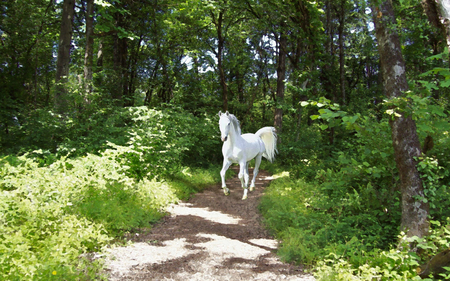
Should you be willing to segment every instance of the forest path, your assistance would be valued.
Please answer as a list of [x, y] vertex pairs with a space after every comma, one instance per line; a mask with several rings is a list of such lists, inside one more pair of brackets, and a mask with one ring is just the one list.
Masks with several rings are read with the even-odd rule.
[[[135, 233], [129, 237], [135, 243], [127, 247], [118, 247], [111, 250], [112, 258], [107, 261], [107, 266], [111, 281], [122, 280], [202, 280], [293, 280], [310, 281], [315, 280], [312, 276], [304, 273], [301, 267], [282, 263], [276, 255], [277, 242], [268, 233], [261, 224], [261, 216], [258, 210], [258, 204], [265, 188], [272, 178], [267, 172], [260, 170], [257, 178], [255, 191], [249, 193], [248, 200], [241, 200], [243, 190], [237, 177], [227, 180], [227, 185], [231, 191], [230, 196], [225, 196], [219, 184], [210, 187], [195, 195], [187, 202], [171, 206], [168, 211], [171, 213], [147, 233]], [[232, 169], [238, 169], [235, 165]]]

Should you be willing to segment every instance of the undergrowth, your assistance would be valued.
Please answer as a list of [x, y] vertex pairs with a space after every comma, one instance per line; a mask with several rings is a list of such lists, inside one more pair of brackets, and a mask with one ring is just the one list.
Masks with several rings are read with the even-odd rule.
[[25, 156], [1, 160], [0, 227], [0, 280], [71, 280], [86, 279], [97, 274], [101, 266], [101, 261], [91, 262], [80, 257], [90, 252], [100, 252], [111, 240], [137, 228], [148, 227], [163, 216], [166, 205], [188, 197], [193, 193], [218, 180], [218, 167], [206, 169], [193, 169], [185, 168], [172, 179], [167, 181], [145, 180], [137, 181], [127, 176], [120, 165], [106, 156], [89, 155], [75, 159], [59, 159], [49, 166], [39, 167], [39, 163]]
[[194, 118], [191, 114], [173, 109], [171, 113], [141, 107], [126, 109], [120, 113], [129, 124], [121, 145], [103, 141], [102, 150], [95, 150], [99, 147], [97, 142], [92, 147], [84, 146], [81, 151], [77, 151], [75, 140], [60, 144], [57, 153], [40, 149], [21, 155], [11, 155], [0, 157], [0, 280], [106, 280], [107, 276], [102, 275], [103, 262], [101, 258], [92, 259], [92, 255], [100, 258], [107, 245], [120, 241], [129, 232], [148, 227], [165, 215], [166, 206], [189, 197], [207, 186], [220, 180], [219, 175], [220, 167], [205, 164], [215, 155], [212, 150], [220, 151], [219, 137], [211, 137], [205, 147], [197, 144], [204, 134], [213, 136], [214, 124], [208, 117]]
[[[318, 115], [312, 115], [311, 119], [321, 121], [306, 127], [296, 139], [284, 134], [279, 158], [280, 162], [275, 177], [262, 199], [260, 207], [266, 225], [281, 242], [278, 253], [284, 261], [307, 265], [318, 280], [328, 281], [333, 280], [450, 280], [450, 267], [445, 263], [427, 272], [427, 264], [432, 263], [450, 251], [450, 213], [448, 207], [450, 203], [449, 143], [447, 115], [426, 98], [410, 94], [420, 141], [432, 138], [434, 146], [417, 160], [424, 187], [424, 197], [415, 198], [429, 203], [431, 228], [428, 235], [423, 238], [405, 236], [400, 230], [402, 212], [401, 207], [401, 193], [399, 189], [399, 176], [397, 171], [388, 119], [373, 115], [350, 114], [341, 110], [338, 105], [326, 100], [303, 102], [306, 106], [318, 106]], [[328, 145], [331, 132], [333, 137], [333, 146]], [[311, 143], [310, 137], [317, 141]]]
[[[406, 238], [403, 233], [392, 240], [389, 227], [377, 220], [376, 212], [365, 210], [354, 214], [346, 213], [345, 208], [338, 206], [332, 209], [324, 208], [324, 202], [330, 198], [324, 198], [315, 185], [290, 178], [287, 173], [280, 173], [268, 188], [261, 202], [260, 207], [266, 225], [281, 242], [278, 252], [279, 256], [286, 262], [300, 263], [310, 267], [317, 280], [327, 281], [332, 280], [424, 280], [417, 274], [423, 269], [419, 268], [430, 260], [434, 255], [447, 249], [450, 244], [450, 218], [443, 222], [433, 221], [429, 236], [421, 239], [416, 237]], [[425, 280], [448, 280], [448, 272]], [[417, 251], [409, 251], [410, 243], [415, 243]]]

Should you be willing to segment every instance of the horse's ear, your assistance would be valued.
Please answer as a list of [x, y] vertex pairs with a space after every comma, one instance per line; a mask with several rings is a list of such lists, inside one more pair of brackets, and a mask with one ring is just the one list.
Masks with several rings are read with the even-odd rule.
[[227, 111], [226, 110], [226, 115], [229, 116], [229, 112]]
[[221, 110], [220, 112], [219, 110], [218, 116], [220, 117], [222, 114]]

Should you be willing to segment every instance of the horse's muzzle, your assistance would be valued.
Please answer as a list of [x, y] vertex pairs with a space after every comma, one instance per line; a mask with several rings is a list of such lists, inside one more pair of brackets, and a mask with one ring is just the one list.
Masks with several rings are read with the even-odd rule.
[[228, 136], [224, 136], [226, 137], [222, 137], [221, 140], [224, 142], [227, 140]]

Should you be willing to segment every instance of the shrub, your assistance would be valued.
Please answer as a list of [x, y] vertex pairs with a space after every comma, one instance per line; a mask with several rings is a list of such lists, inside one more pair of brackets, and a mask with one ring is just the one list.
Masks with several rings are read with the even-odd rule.
[[166, 206], [179, 200], [178, 197], [186, 197], [218, 179], [218, 167], [205, 170], [185, 168], [169, 181], [157, 181], [144, 178], [138, 181], [128, 176], [127, 171], [131, 167], [126, 167], [115, 161], [114, 154], [127, 153], [123, 151], [115, 151], [111, 149], [100, 155], [89, 154], [83, 157], [71, 159], [62, 158], [47, 166], [25, 156], [14, 158], [3, 159], [0, 164], [0, 243], [0, 280], [61, 280], [84, 279], [88, 275], [99, 270], [99, 266], [94, 266], [80, 257], [89, 252], [101, 252], [103, 246], [107, 245], [112, 238], [119, 236], [124, 232], [143, 227], [148, 227], [162, 216]]
[[61, 278], [74, 279], [84, 275], [89, 268], [79, 257], [86, 252], [100, 251], [102, 247], [108, 243], [110, 239], [104, 227], [77, 214], [74, 209], [74, 199], [82, 194], [83, 186], [78, 186], [76, 176], [65, 173], [67, 165], [74, 165], [62, 160], [49, 167], [38, 167], [38, 163], [21, 156], [18, 166], [12, 166], [3, 160], [0, 166], [2, 178], [0, 185], [3, 190], [0, 194], [0, 205], [1, 211], [0, 228], [0, 279], [7, 280], [56, 280]]

